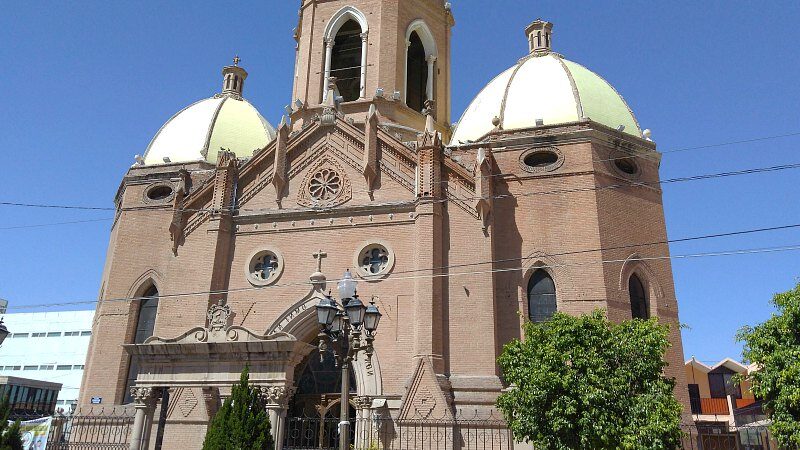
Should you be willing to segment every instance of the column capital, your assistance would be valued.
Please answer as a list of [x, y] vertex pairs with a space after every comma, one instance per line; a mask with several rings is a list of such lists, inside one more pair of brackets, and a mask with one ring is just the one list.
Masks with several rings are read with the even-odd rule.
[[367, 409], [371, 408], [373, 398], [370, 396], [357, 396], [352, 399], [357, 409]]
[[272, 385], [270, 386], [259, 386], [258, 388], [261, 395], [267, 406], [284, 408], [288, 407], [289, 400], [293, 395], [296, 389], [295, 387]]
[[334, 45], [335, 41], [335, 39], [330, 37], [326, 37], [328, 38], [324, 38], [324, 42], [327, 49], [332, 49]]
[[432, 64], [436, 61], [437, 57], [434, 55], [429, 55], [426, 57], [426, 61], [430, 64]]
[[157, 398], [156, 393], [156, 389], [152, 387], [133, 387], [129, 389], [134, 402], [134, 406], [138, 408], [145, 407], [154, 406], [155, 402]]
[[368, 31], [366, 32], [360, 33], [360, 35], [362, 42], [366, 42], [368, 37]]

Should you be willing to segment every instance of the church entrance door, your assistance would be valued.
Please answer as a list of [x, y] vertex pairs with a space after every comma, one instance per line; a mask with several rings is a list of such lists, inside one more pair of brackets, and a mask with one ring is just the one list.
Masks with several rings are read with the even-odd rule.
[[[285, 427], [283, 449], [288, 450], [327, 450], [338, 449], [338, 427], [340, 410], [341, 368], [337, 366], [332, 350], [328, 349], [321, 355], [318, 349], [314, 349], [295, 370], [296, 392], [289, 404]], [[356, 381], [352, 368], [347, 372], [350, 378], [351, 398], [356, 394]], [[350, 429], [352, 433], [355, 428], [355, 410], [351, 404], [349, 410]]]

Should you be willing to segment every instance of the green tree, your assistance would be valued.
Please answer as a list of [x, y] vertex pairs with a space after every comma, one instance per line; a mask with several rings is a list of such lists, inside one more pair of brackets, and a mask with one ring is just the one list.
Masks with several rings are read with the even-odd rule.
[[557, 312], [548, 322], [537, 324], [528, 322], [524, 326], [525, 339], [513, 341], [506, 345], [498, 361], [505, 381], [513, 387], [499, 396], [498, 404], [516, 438], [532, 443], [539, 449], [675, 449], [681, 440], [680, 419], [682, 407], [673, 395], [674, 381], [663, 376], [665, 352], [670, 345], [668, 338], [669, 327], [654, 320], [632, 320], [614, 324], [607, 320], [602, 309], [589, 314], [577, 317]]
[[737, 340], [744, 343], [743, 356], [746, 361], [756, 364], [757, 369], [749, 374], [748, 378], [751, 382], [751, 390], [756, 397], [762, 399], [763, 405], [771, 420], [770, 430], [779, 443], [788, 446], [800, 446], [800, 282], [793, 289], [773, 296], [772, 303], [778, 311], [769, 319], [756, 327], [745, 326], [737, 333]]
[[274, 445], [270, 430], [270, 421], [260, 394], [257, 389], [249, 385], [249, 367], [242, 371], [239, 383], [233, 386], [231, 395], [216, 414], [209, 426], [203, 446], [203, 450], [274, 450]]
[[20, 426], [19, 421], [15, 421], [13, 424], [9, 424], [8, 420], [10, 413], [9, 397], [5, 396], [0, 403], [0, 450], [22, 450], [23, 448], [21, 439]]

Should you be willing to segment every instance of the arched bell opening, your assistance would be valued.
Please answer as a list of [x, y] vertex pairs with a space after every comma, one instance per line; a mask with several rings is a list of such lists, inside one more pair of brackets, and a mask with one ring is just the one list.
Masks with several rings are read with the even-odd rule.
[[362, 49], [361, 26], [354, 20], [350, 19], [341, 26], [334, 39], [329, 75], [336, 78], [336, 87], [339, 94], [345, 102], [357, 100], [360, 96], [361, 88], [361, 66], [366, 62], [362, 60]]
[[407, 84], [406, 103], [412, 109], [419, 112], [423, 111], [425, 100], [428, 99], [427, 91], [428, 79], [428, 68], [426, 60], [426, 53], [422, 41], [416, 31], [413, 31], [410, 36], [408, 49], [407, 64]]

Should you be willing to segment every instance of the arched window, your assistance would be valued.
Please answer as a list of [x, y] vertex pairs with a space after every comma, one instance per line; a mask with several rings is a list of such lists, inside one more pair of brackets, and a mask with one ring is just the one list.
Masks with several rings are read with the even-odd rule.
[[[158, 305], [158, 292], [155, 286], [151, 286], [141, 297], [143, 297], [139, 302], [134, 338], [132, 343], [136, 344], [140, 344], [153, 335]], [[125, 399], [124, 403], [130, 403], [132, 400], [130, 389], [134, 384], [138, 375], [139, 369], [134, 358], [130, 358], [128, 373], [125, 391]]]
[[360, 25], [354, 20], [350, 19], [341, 26], [336, 34], [331, 55], [330, 72], [330, 77], [336, 77], [336, 85], [340, 96], [346, 101], [357, 100], [360, 96], [361, 86], [362, 44]]
[[548, 273], [543, 269], [538, 269], [531, 276], [528, 283], [528, 315], [530, 320], [535, 323], [543, 322], [549, 320], [557, 310], [556, 294], [554, 281]]
[[649, 319], [649, 304], [644, 286], [640, 279], [636, 274], [632, 274], [629, 279], [628, 288], [630, 298], [632, 318], [645, 319]]
[[410, 36], [408, 49], [406, 66], [407, 72], [407, 84], [406, 103], [410, 108], [421, 112], [427, 99], [428, 69], [426, 59], [426, 53], [422, 41], [416, 31], [413, 31]]

